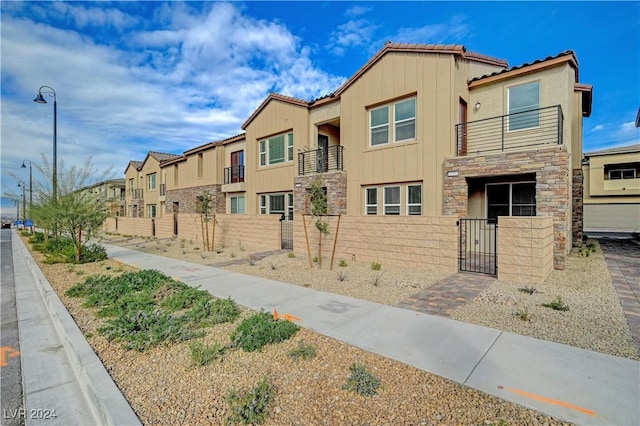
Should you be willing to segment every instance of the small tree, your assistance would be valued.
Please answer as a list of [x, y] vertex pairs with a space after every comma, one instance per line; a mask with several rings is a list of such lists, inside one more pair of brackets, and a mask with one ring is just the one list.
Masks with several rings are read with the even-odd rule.
[[318, 263], [320, 268], [322, 265], [322, 235], [328, 236], [330, 234], [329, 229], [329, 224], [324, 215], [326, 215], [328, 211], [327, 195], [325, 190], [322, 185], [323, 181], [321, 178], [316, 176], [311, 182], [307, 190], [307, 198], [306, 203], [310, 206], [311, 214], [315, 223], [315, 227], [319, 231], [318, 254]]
[[[215, 236], [216, 212], [218, 205], [218, 194], [213, 194], [205, 191], [198, 197], [199, 201], [199, 205], [198, 207], [200, 214], [201, 225], [203, 236], [203, 250], [213, 251], [215, 247]], [[209, 223], [212, 223], [212, 237], [210, 243], [209, 236]]]

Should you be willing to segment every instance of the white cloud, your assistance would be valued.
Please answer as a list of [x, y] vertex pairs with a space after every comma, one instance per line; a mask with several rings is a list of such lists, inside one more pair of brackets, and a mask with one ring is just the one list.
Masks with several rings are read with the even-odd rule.
[[[112, 164], [120, 175], [130, 159], [142, 160], [148, 150], [178, 153], [204, 143], [241, 133], [240, 126], [271, 90], [305, 99], [322, 96], [338, 88], [345, 78], [330, 75], [316, 67], [310, 57], [310, 50], [282, 24], [245, 16], [235, 5], [228, 3], [203, 3], [204, 11], [184, 3], [166, 3], [156, 9], [152, 29], [138, 16], [92, 4], [59, 4], [35, 3], [2, 15], [2, 172], [20, 172], [19, 167], [23, 159], [38, 161], [40, 152], [52, 156], [52, 105], [41, 106], [31, 102], [42, 84], [56, 89], [58, 105], [58, 158], [69, 164], [81, 164], [91, 154], [97, 167], [104, 169]], [[61, 27], [45, 24], [48, 12], [67, 22]], [[101, 27], [100, 38], [89, 37], [81, 31], [87, 27]], [[110, 32], [114, 42], [108, 42], [103, 32]]]
[[371, 11], [373, 9], [370, 7], [358, 5], [346, 10], [344, 16], [348, 18], [351, 18], [363, 15]]
[[591, 129], [591, 132], [596, 132], [601, 131], [605, 129], [605, 126], [601, 124], [599, 124], [595, 126]]
[[460, 16], [455, 16], [447, 22], [426, 25], [421, 27], [409, 28], [400, 28], [396, 34], [386, 37], [391, 41], [401, 43], [421, 43], [430, 44], [457, 43], [462, 41], [467, 37], [471, 30], [470, 26], [465, 23], [464, 17]]
[[372, 38], [375, 31], [378, 27], [365, 19], [351, 20], [338, 26], [336, 30], [331, 34], [329, 46], [329, 50], [339, 56], [345, 55], [348, 49], [362, 48], [363, 47], [369, 48], [371, 44]]

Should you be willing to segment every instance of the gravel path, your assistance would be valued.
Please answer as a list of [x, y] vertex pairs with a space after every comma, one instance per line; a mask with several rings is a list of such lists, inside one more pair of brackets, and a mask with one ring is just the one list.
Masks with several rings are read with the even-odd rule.
[[[130, 268], [110, 260], [88, 265], [44, 265], [36, 252], [36, 259], [89, 341], [144, 424], [222, 424], [230, 413], [223, 397], [233, 388], [250, 389], [265, 375], [271, 378], [275, 391], [267, 425], [400, 424], [425, 425], [486, 425], [511, 424], [554, 425], [563, 423], [534, 411], [496, 398], [395, 361], [362, 350], [304, 329], [299, 331], [290, 341], [270, 346], [258, 353], [228, 352], [222, 362], [198, 368], [190, 364], [189, 343], [158, 347], [142, 353], [125, 350], [101, 337], [96, 329], [104, 322], [82, 305], [82, 300], [63, 296], [66, 289], [95, 273], [116, 273]], [[517, 286], [497, 282], [474, 301], [453, 313], [461, 319], [492, 326], [526, 334], [548, 335], [551, 340], [565, 340], [579, 346], [611, 353], [609, 345], [618, 340], [620, 354], [637, 360], [638, 354], [626, 347], [624, 331], [620, 324], [614, 301], [602, 287], [610, 286], [602, 269], [601, 255], [597, 253], [589, 258], [570, 257], [570, 271], [554, 271], [552, 279], [531, 296], [518, 291]], [[226, 266], [229, 269], [384, 303], [394, 304], [438, 282], [444, 275], [427, 271], [411, 271], [382, 265], [381, 271], [371, 271], [371, 265], [347, 261], [345, 266], [334, 266], [334, 270], [310, 268], [305, 259], [277, 254], [249, 264]], [[250, 251], [243, 247], [221, 249], [221, 253], [203, 253], [188, 241], [131, 239], [111, 239], [110, 243], [204, 264], [216, 264], [242, 258], [248, 259]], [[364, 363], [370, 371], [381, 379], [382, 389], [377, 396], [367, 398], [343, 390], [342, 386], [350, 375], [349, 367], [353, 362]], [[316, 347], [318, 355], [313, 360], [296, 362], [286, 354], [302, 340]], [[235, 324], [219, 325], [208, 329], [204, 342], [226, 344]], [[563, 313], [536, 306], [560, 293], [571, 309]], [[512, 315], [525, 301], [533, 315], [530, 322], [521, 321]], [[588, 325], [601, 315], [597, 327], [577, 331], [578, 325]], [[588, 316], [587, 306], [605, 314]], [[593, 293], [585, 303], [579, 296], [584, 293]], [[241, 319], [252, 313], [245, 309]], [[598, 337], [586, 338], [593, 331]], [[347, 276], [341, 281], [337, 273]], [[581, 283], [585, 277], [594, 278]]]

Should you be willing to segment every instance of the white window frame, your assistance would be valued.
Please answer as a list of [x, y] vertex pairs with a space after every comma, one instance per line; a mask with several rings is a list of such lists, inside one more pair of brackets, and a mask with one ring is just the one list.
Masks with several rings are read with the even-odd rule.
[[157, 208], [156, 204], [148, 204], [147, 207], [147, 217], [151, 218], [155, 218], [157, 214]]
[[[401, 187], [398, 185], [392, 185], [388, 186], [383, 186], [383, 215], [401, 215], [401, 206], [402, 202], [401, 191]], [[398, 204], [394, 203], [392, 204], [387, 202], [387, 189], [391, 190], [392, 189], [397, 189], [398, 197]], [[388, 213], [388, 207], [397, 207], [397, 214], [393, 213]]]
[[[616, 180], [633, 179], [637, 178], [636, 169], [632, 168], [623, 168], [619, 169], [610, 169], [608, 172], [608, 179], [611, 180]], [[628, 172], [629, 171], [633, 172], [631, 177], [624, 177], [624, 172]], [[619, 173], [619, 177], [612, 177], [612, 172], [617, 172]]]
[[[403, 142], [409, 140], [416, 140], [416, 126], [417, 104], [415, 96], [407, 99], [397, 102], [393, 104], [394, 118], [394, 142]], [[413, 101], [413, 116], [408, 118], [402, 119], [397, 119], [397, 105], [405, 103]], [[398, 131], [398, 126], [411, 122], [413, 120], [413, 136], [408, 138], [402, 139], [397, 139]]]
[[[369, 146], [372, 147], [388, 144], [389, 143], [391, 130], [390, 128], [389, 117], [390, 105], [385, 105], [379, 107], [373, 108], [369, 110]], [[374, 112], [382, 109], [387, 109], [387, 119], [385, 123], [379, 124], [374, 126], [372, 123], [373, 121], [372, 117]], [[378, 130], [386, 128], [387, 136], [386, 142], [373, 143], [373, 136], [374, 130]]]
[[151, 191], [152, 190], [156, 190], [157, 184], [157, 176], [155, 172], [153, 173], [147, 174], [147, 189]]
[[[230, 199], [230, 214], [244, 214], [246, 210], [246, 199], [244, 195], [241, 195], [237, 196], [231, 196]], [[240, 209], [238, 204], [239, 200], [242, 200], [242, 208]], [[235, 202], [235, 207], [236, 207], [234, 212], [234, 200]]]
[[[293, 215], [293, 192], [279, 192], [273, 193], [261, 194], [259, 199], [260, 205], [260, 214], [278, 214]], [[277, 196], [284, 196], [284, 210], [278, 210], [274, 212], [271, 205], [271, 198]]]
[[[507, 89], [507, 101], [508, 115], [507, 132], [513, 132], [536, 129], [540, 127], [540, 118], [539, 114], [540, 104], [540, 80], [537, 80], [512, 86]], [[535, 84], [537, 87], [537, 103], [533, 103], [523, 106], [515, 108], [512, 107], [512, 100], [516, 98], [512, 94], [512, 89], [521, 89], [526, 86], [530, 86]], [[536, 116], [535, 125], [528, 125], [526, 121], [529, 115]], [[517, 114], [521, 117], [518, 119], [517, 117], [511, 120], [512, 115], [520, 112], [532, 110], [529, 114]], [[516, 122], [519, 125], [512, 127]], [[523, 123], [518, 123], [521, 119]]]
[[260, 198], [260, 205], [259, 203], [260, 210], [260, 214], [267, 214], [267, 208], [266, 195], [260, 195], [259, 200]]
[[[378, 213], [378, 188], [376, 187], [367, 187], [369, 188], [365, 188], [365, 215], [377, 215]], [[375, 194], [375, 204], [369, 203], [369, 194], [371, 190], [371, 193]], [[372, 212], [370, 212], [370, 208], [372, 208]]]
[[[406, 199], [406, 203], [407, 207], [406, 212], [407, 215], [422, 215], [422, 202], [423, 198], [422, 189], [422, 184], [408, 184], [407, 186]], [[410, 188], [415, 188], [415, 187], [419, 188], [420, 199], [419, 203], [411, 203]], [[411, 212], [411, 207], [418, 207], [420, 212]]]
[[[293, 148], [293, 132], [287, 132], [263, 139], [259, 141], [259, 164], [261, 167], [286, 163], [292, 162], [294, 157]], [[272, 143], [275, 143], [277, 138], [283, 138], [283, 154], [282, 161], [271, 162], [270, 155], [272, 147]]]

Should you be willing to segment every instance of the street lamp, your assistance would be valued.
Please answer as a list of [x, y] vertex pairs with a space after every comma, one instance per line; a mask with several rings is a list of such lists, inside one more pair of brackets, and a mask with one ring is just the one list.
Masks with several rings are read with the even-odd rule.
[[25, 187], [24, 183], [19, 183], [18, 186], [22, 188], [23, 209], [23, 223], [24, 223], [26, 207]]
[[23, 162], [21, 168], [26, 168], [26, 167], [25, 163], [28, 162], [29, 164], [29, 171], [30, 175], [29, 184], [30, 182], [29, 189], [30, 198], [29, 203], [29, 216], [32, 216], [33, 193], [32, 169], [32, 164], [30, 160], [23, 160]]
[[16, 206], [16, 222], [19, 221], [19, 203], [18, 201], [14, 201], [14, 202]]
[[[38, 91], [38, 95], [33, 101], [40, 104], [46, 104], [47, 102], [43, 96], [43, 92], [45, 93], [54, 98], [53, 111], [54, 109], [53, 126], [53, 168], [52, 172], [53, 174], [52, 178], [53, 190], [53, 200], [56, 201], [57, 197], [57, 102], [56, 93], [54, 89], [48, 86], [41, 86]], [[43, 89], [47, 89], [44, 92], [43, 91]]]

